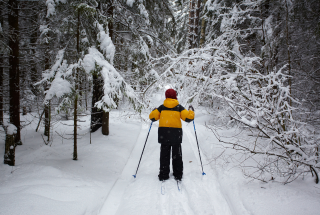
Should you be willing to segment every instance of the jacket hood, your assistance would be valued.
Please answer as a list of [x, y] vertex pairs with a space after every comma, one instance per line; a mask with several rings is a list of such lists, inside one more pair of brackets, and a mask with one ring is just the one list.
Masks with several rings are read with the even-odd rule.
[[166, 100], [165, 98], [163, 105], [168, 108], [173, 108], [177, 106], [178, 104], [179, 106], [179, 104], [178, 100], [169, 98], [167, 98]]

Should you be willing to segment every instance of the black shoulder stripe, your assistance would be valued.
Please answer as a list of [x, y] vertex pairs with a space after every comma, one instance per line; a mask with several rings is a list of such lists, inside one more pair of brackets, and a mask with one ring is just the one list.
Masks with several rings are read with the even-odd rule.
[[178, 107], [179, 105], [180, 112], [186, 109], [181, 105], [179, 103]]
[[162, 105], [160, 105], [157, 109], [161, 114], [161, 110], [162, 111], [164, 106]]
[[[172, 108], [164, 107], [166, 106], [162, 105], [161, 111], [166, 110], [174, 111], [181, 112], [180, 107], [180, 105], [175, 106], [177, 107]], [[159, 112], [160, 112], [160, 111], [158, 108]]]

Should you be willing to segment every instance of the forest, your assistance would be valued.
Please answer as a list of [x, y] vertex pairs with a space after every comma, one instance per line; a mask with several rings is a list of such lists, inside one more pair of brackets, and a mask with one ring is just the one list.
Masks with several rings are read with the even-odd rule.
[[[69, 136], [57, 134], [63, 138], [73, 140], [72, 160], [82, 159], [78, 155], [79, 124], [82, 116], [90, 116], [90, 134], [101, 131], [103, 135], [110, 135], [109, 119], [114, 110], [124, 110], [140, 116], [142, 121], [149, 121], [140, 113], [152, 111], [149, 98], [166, 85], [177, 90], [180, 104], [205, 109], [213, 120], [205, 126], [225, 146], [241, 156], [240, 166], [244, 160], [253, 159], [257, 162], [243, 173], [256, 180], [265, 181], [275, 180], [285, 184], [310, 174], [315, 183], [319, 183], [320, 111], [320, 0], [314, 0], [36, 0], [0, 0], [0, 110], [1, 138], [5, 140], [4, 163], [14, 167], [16, 158], [15, 150], [24, 144], [20, 131], [29, 126], [28, 121], [22, 121], [21, 116], [31, 114], [38, 123], [37, 132], [41, 134], [44, 145], [51, 145], [57, 121], [72, 120], [73, 133]], [[242, 131], [228, 140], [218, 131], [236, 127]]]

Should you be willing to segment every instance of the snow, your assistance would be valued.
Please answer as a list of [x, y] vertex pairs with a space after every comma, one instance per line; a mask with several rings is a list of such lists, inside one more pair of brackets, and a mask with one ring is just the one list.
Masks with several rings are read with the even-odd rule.
[[47, 10], [47, 16], [45, 17], [50, 17], [50, 16], [55, 14], [55, 4], [54, 0], [46, 0]]
[[151, 69], [149, 73], [149, 76], [156, 78], [154, 79], [159, 79], [159, 75], [158, 74], [154, 69]]
[[107, 28], [107, 34], [104, 30], [102, 25], [97, 22], [95, 23], [100, 31], [97, 36], [100, 43], [100, 48], [103, 52], [104, 53], [106, 58], [108, 59], [110, 64], [113, 64], [113, 62], [115, 51], [115, 47], [113, 43], [111, 38], [110, 37]]
[[62, 97], [71, 92], [71, 83], [65, 79], [69, 76], [71, 75], [73, 70], [77, 65], [78, 64], [72, 64], [68, 65], [66, 60], [63, 60], [65, 49], [61, 49], [63, 50], [59, 50], [56, 56], [56, 60], [52, 67], [49, 69], [43, 72], [42, 77], [43, 75], [43, 79], [34, 85], [38, 85], [45, 82], [49, 82], [51, 84], [50, 85], [49, 89], [45, 91], [45, 101], [47, 101], [51, 99], [55, 96], [58, 98]]
[[[32, 122], [21, 130], [23, 145], [16, 147], [16, 166], [12, 167], [0, 163], [0, 215], [36, 214], [57, 215], [68, 214], [72, 215], [89, 214], [197, 214], [248, 214], [271, 215], [277, 214], [304, 215], [319, 214], [320, 208], [320, 186], [313, 183], [312, 179], [297, 180], [285, 186], [275, 182], [264, 183], [243, 177], [241, 169], [233, 166], [232, 159], [237, 159], [237, 155], [230, 157], [231, 149], [226, 150], [223, 146], [205, 126], [212, 117], [205, 111], [196, 109], [196, 127], [205, 176], [202, 173], [194, 131], [192, 123], [183, 123], [183, 129], [184, 133], [182, 147], [184, 166], [184, 174], [182, 184], [182, 192], [179, 192], [171, 174], [169, 180], [165, 182], [165, 195], [161, 195], [161, 185], [157, 178], [159, 167], [160, 146], [157, 142], [157, 134], [158, 122], [153, 123], [146, 146], [136, 178], [133, 177], [151, 124], [140, 121], [139, 116], [129, 118], [133, 113], [112, 111], [110, 115], [110, 136], [103, 136], [100, 130], [92, 134], [92, 144], [90, 144], [88, 131], [90, 122], [90, 116], [81, 117], [79, 124], [79, 131], [83, 137], [78, 140], [78, 161], [72, 161], [73, 140], [62, 140], [56, 132], [65, 136], [72, 133], [72, 120], [55, 123], [53, 134], [53, 141], [51, 146], [44, 144], [41, 136], [42, 132], [34, 132], [38, 122], [32, 115], [21, 116], [21, 121]], [[150, 99], [159, 105], [164, 96], [155, 96]], [[0, 136], [1, 153], [4, 154], [4, 136]], [[224, 130], [223, 135], [232, 135], [234, 130]], [[148, 113], [144, 112], [143, 117], [147, 117]]]
[[50, 30], [50, 28], [48, 28], [48, 25], [40, 25], [39, 30], [41, 33], [41, 35], [43, 35], [47, 34]]
[[3, 125], [6, 129], [6, 133], [9, 135], [12, 135], [17, 133], [17, 127], [14, 125], [5, 121], [4, 120]]
[[63, 60], [65, 49], [61, 49], [63, 50], [59, 50], [56, 56], [56, 60], [52, 67], [50, 68], [52, 69], [49, 69], [43, 72], [42, 77], [43, 75], [43, 79], [40, 82], [36, 83], [36, 85], [48, 80], [53, 77], [55, 76], [55, 72], [61, 67], [61, 64]]
[[89, 49], [89, 53], [84, 57], [83, 62], [83, 66], [87, 73], [89, 73], [94, 70], [96, 65], [100, 66], [102, 68], [100, 72], [103, 78], [104, 82], [104, 95], [102, 99], [97, 105], [98, 108], [103, 108], [104, 104], [105, 105], [110, 108], [111, 107], [116, 108], [117, 106], [113, 99], [113, 96], [118, 94], [119, 92], [120, 94], [119, 98], [120, 97], [121, 99], [121, 94], [119, 91], [120, 88], [124, 80], [121, 76], [109, 62], [105, 60], [105, 59], [102, 55], [96, 48], [92, 47], [90, 48]]
[[127, 2], [126, 2], [128, 6], [132, 7], [134, 2], [136, 1], [134, 0], [127, 0]]
[[257, 121], [255, 120], [249, 121], [251, 120], [249, 120], [244, 117], [242, 117], [240, 121], [244, 122], [243, 123], [252, 127], [256, 127], [257, 125]]
[[47, 10], [47, 16], [45, 17], [50, 17], [51, 15], [55, 15], [56, 12], [55, 11], [56, 2], [57, 4], [61, 3], [65, 4], [66, 2], [66, 0], [46, 0]]
[[58, 98], [62, 97], [62, 96], [71, 92], [71, 83], [66, 80], [62, 78], [60, 72], [57, 72], [57, 73], [54, 80], [52, 81], [51, 86], [49, 90], [45, 91], [46, 94], [45, 99], [47, 101], [51, 99], [55, 96]]
[[101, 52], [94, 47], [90, 47], [88, 51], [89, 53], [84, 57], [82, 65], [86, 72], [89, 74], [95, 70], [97, 65], [101, 69], [100, 73], [102, 76], [104, 84], [103, 88], [104, 90], [104, 94], [101, 100], [96, 103], [95, 106], [106, 111], [117, 108], [117, 105], [115, 101], [118, 98], [120, 101], [122, 99], [123, 95], [135, 101], [135, 105], [141, 105], [141, 103], [136, 96], [132, 88], [126, 83], [122, 77], [116, 70], [104, 57]]
[[149, 19], [149, 15], [144, 5], [141, 3], [141, 5], [140, 3], [138, 7], [140, 11], [140, 14], [145, 18], [146, 22], [146, 24], [150, 25], [148, 24], [150, 24]]

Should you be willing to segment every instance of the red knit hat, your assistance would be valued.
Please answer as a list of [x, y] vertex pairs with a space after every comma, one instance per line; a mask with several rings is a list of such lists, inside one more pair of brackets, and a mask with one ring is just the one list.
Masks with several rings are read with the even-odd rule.
[[165, 96], [166, 98], [177, 99], [177, 95], [175, 90], [173, 89], [168, 89], [167, 91], [166, 89]]

